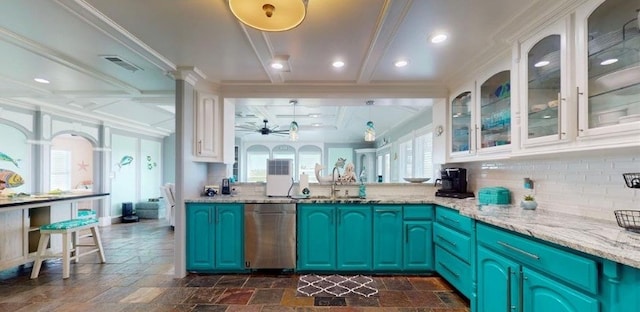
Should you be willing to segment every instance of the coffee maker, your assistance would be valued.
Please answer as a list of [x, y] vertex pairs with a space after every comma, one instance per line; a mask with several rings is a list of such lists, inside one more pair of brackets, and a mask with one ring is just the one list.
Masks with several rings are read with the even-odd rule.
[[435, 195], [441, 197], [463, 198], [474, 197], [473, 193], [467, 191], [466, 168], [448, 168], [441, 170], [441, 179], [437, 179], [436, 182], [440, 181], [442, 186], [439, 190], [437, 190]]

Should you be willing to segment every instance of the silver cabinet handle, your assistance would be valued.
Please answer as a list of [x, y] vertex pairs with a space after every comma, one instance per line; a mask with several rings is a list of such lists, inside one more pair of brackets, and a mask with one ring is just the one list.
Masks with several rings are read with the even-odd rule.
[[438, 238], [443, 241], [453, 246], [457, 246], [457, 244], [456, 243], [449, 240], [440, 235], [437, 235]]
[[199, 140], [198, 143], [197, 148], [197, 152], [198, 154], [202, 154], [202, 140]]
[[584, 94], [581, 92], [580, 91], [579, 87], [580, 86], [576, 87], [577, 92], [576, 99], [576, 104], [577, 112], [576, 117], [577, 115], [577, 120], [576, 125], [579, 131], [580, 132], [584, 132], [584, 129], [580, 128], [580, 104], [580, 96]]
[[562, 118], [562, 97], [560, 92], [559, 91], [557, 95], [558, 107], [557, 125], [558, 139], [561, 140], [562, 138], [562, 134], [561, 130], [562, 130], [561, 124]]
[[539, 260], [540, 258], [539, 256], [534, 254], [518, 248], [510, 245], [504, 242], [500, 241], [497, 242], [497, 243], [502, 246], [509, 249], [517, 252], [527, 256], [536, 260]]

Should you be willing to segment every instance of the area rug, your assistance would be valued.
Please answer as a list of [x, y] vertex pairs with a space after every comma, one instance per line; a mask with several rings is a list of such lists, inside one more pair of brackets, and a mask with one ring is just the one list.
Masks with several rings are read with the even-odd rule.
[[378, 289], [375, 281], [371, 276], [355, 275], [351, 276], [339, 275], [322, 275], [310, 274], [300, 276], [297, 287], [297, 292], [296, 296], [325, 297], [355, 297], [359, 296], [366, 297], [378, 297]]

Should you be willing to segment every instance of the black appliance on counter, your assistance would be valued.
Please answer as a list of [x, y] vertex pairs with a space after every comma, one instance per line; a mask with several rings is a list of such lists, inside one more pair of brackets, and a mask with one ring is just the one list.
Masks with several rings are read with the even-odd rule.
[[441, 170], [441, 179], [436, 179], [436, 185], [439, 180], [442, 187], [438, 190], [437, 190], [435, 195], [439, 197], [447, 197], [463, 199], [463, 198], [474, 197], [474, 194], [471, 192], [467, 192], [466, 168], [448, 168]]

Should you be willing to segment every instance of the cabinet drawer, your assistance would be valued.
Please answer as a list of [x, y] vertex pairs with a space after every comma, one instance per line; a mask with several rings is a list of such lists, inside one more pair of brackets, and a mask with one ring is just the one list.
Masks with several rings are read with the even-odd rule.
[[470, 218], [460, 215], [457, 211], [450, 209], [442, 207], [438, 207], [436, 210], [436, 221], [441, 224], [445, 225], [454, 229], [465, 233], [470, 234], [472, 229], [472, 221]]
[[468, 298], [471, 298], [472, 281], [471, 278], [471, 270], [470, 265], [463, 262], [443, 249], [436, 245], [435, 250], [435, 257], [436, 261], [435, 265], [436, 271], [459, 291]]
[[524, 265], [529, 266], [581, 289], [588, 291], [592, 293], [597, 293], [597, 265], [595, 261], [586, 258], [561, 249], [516, 235], [516, 234], [505, 231], [483, 224], [478, 224], [477, 231], [477, 242], [500, 253], [518, 261]]
[[438, 245], [452, 254], [458, 257], [465, 262], [469, 264], [471, 257], [471, 250], [470, 237], [462, 234], [437, 223], [434, 226], [434, 242]]
[[430, 205], [411, 205], [409, 206], [404, 206], [404, 210], [403, 214], [404, 220], [433, 220], [433, 207]]

